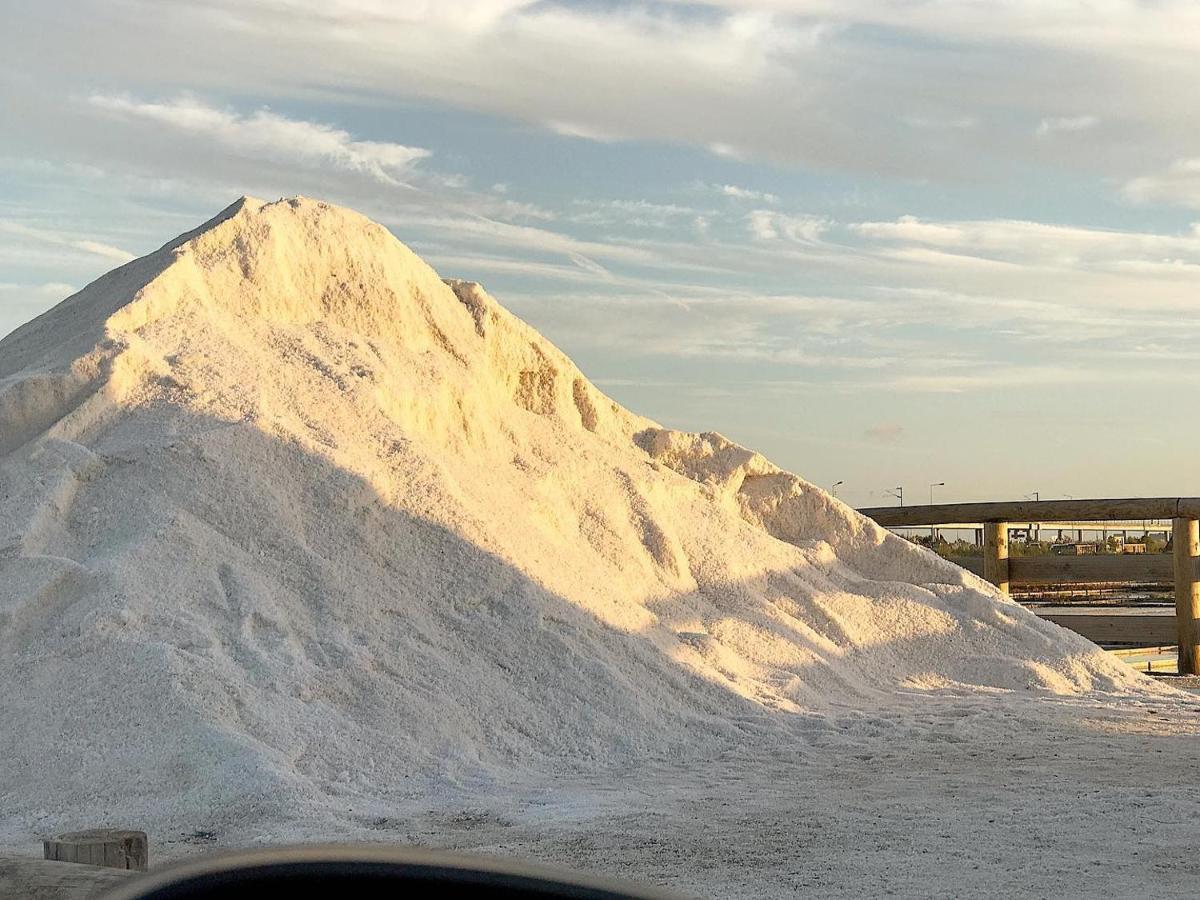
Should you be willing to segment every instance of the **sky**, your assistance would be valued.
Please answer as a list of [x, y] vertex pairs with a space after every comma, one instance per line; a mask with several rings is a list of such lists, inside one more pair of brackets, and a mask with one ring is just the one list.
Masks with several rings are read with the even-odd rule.
[[194, 4], [135, 0], [0, 1], [0, 336], [115, 266], [152, 250], [246, 194], [268, 199], [303, 194], [354, 207], [384, 224], [445, 276], [473, 279], [564, 349], [614, 399], [673, 428], [718, 431], [828, 489], [857, 506], [895, 504], [888, 491], [903, 485], [907, 503], [951, 500], [1199, 494], [1200, 268], [1200, 5], [1189, 2], [910, 0], [710, 0], [703, 2], [468, 0], [213, 0]]

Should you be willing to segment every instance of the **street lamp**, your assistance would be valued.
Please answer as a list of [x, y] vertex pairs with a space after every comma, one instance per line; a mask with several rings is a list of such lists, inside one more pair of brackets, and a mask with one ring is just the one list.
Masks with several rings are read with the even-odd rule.
[[844, 480], [839, 480], [832, 485], [830, 490], [833, 497], [837, 498], [837, 489], [840, 485], [844, 484]]
[[[1031, 522], [1027, 533], [1034, 536], [1034, 540], [1040, 540], [1040, 527], [1035, 528], [1033, 523]], [[1026, 499], [1031, 498], [1036, 502], [1040, 502], [1040, 494], [1037, 490], [1026, 496]]]
[[[929, 500], [931, 507], [934, 502], [934, 487], [945, 486], [945, 482], [939, 482], [929, 484]], [[937, 538], [937, 526], [931, 526], [931, 537], [935, 542]]]
[[903, 486], [898, 486], [893, 490], [885, 491], [889, 495], [895, 497], [899, 500], [899, 505], [903, 507]]

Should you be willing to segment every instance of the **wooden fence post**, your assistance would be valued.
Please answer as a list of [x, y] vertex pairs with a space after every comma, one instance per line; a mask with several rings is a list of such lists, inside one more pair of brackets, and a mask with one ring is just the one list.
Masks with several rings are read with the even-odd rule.
[[1008, 522], [985, 522], [983, 526], [984, 536], [984, 579], [997, 586], [1003, 594], [1009, 594]]
[[1197, 558], [1200, 554], [1200, 521], [1191, 518], [1175, 517], [1172, 522], [1172, 538], [1174, 557], [1176, 615], [1178, 642], [1178, 670], [1180, 674], [1198, 675], [1197, 665], [1200, 653], [1200, 583], [1197, 579]]

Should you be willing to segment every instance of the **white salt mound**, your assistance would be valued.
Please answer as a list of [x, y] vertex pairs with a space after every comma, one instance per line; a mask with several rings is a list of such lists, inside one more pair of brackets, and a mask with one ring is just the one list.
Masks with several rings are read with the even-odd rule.
[[1081, 638], [1035, 618], [968, 573], [884, 531], [822, 491], [719, 435], [672, 432], [625, 410], [596, 389], [563, 354], [471, 282], [445, 281], [382, 227], [348, 210], [301, 198], [268, 204], [247, 198], [153, 254], [118, 268], [0, 342], [0, 798], [0, 834], [23, 834], [116, 820], [161, 830], [312, 818], [395, 796], [522, 771], [571, 772], [659, 758], [707, 757], [750, 741], [784, 741], [832, 704], [881, 705], [898, 690], [1147, 691], [1146, 682]]

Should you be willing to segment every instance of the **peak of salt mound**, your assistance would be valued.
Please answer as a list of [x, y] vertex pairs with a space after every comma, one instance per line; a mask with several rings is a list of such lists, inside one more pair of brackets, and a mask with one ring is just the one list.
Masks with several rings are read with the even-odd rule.
[[[383, 228], [353, 211], [301, 197], [268, 204], [245, 196], [199, 227], [171, 241], [155, 252], [114, 270], [0, 342], [0, 420], [9, 426], [0, 433], [0, 451], [18, 446], [63, 416], [103, 382], [107, 394], [142, 385], [146, 369], [171, 379], [168, 352], [152, 353], [146, 333], [162, 336], [202, 322], [242, 348], [247, 360], [287, 329], [307, 329], [364, 341], [370, 346], [445, 357], [474, 374], [471, 393], [506, 394], [521, 407], [543, 414], [562, 415], [586, 429], [626, 435], [648, 423], [626, 413], [601, 396], [562, 353], [494, 302], [476, 283], [458, 281], [443, 282], [436, 272]], [[485, 418], [490, 398], [456, 397], [459, 411], [471, 406]]]
[[1086, 641], [1032, 616], [968, 573], [878, 528], [817, 488], [718, 435], [673, 432], [623, 409], [596, 389], [565, 355], [470, 282], [445, 281], [384, 229], [351, 211], [300, 198], [265, 204], [247, 198], [156, 252], [115, 270], [0, 342], [0, 684], [0, 717], [12, 735], [0, 777], [12, 828], [24, 835], [119, 818], [174, 829], [339, 816], [400, 801], [414, 782], [435, 793], [457, 779], [618, 766], [649, 757], [716, 754], [747, 741], [788, 741], [830, 702], [887, 705], [897, 689], [1150, 690]]

